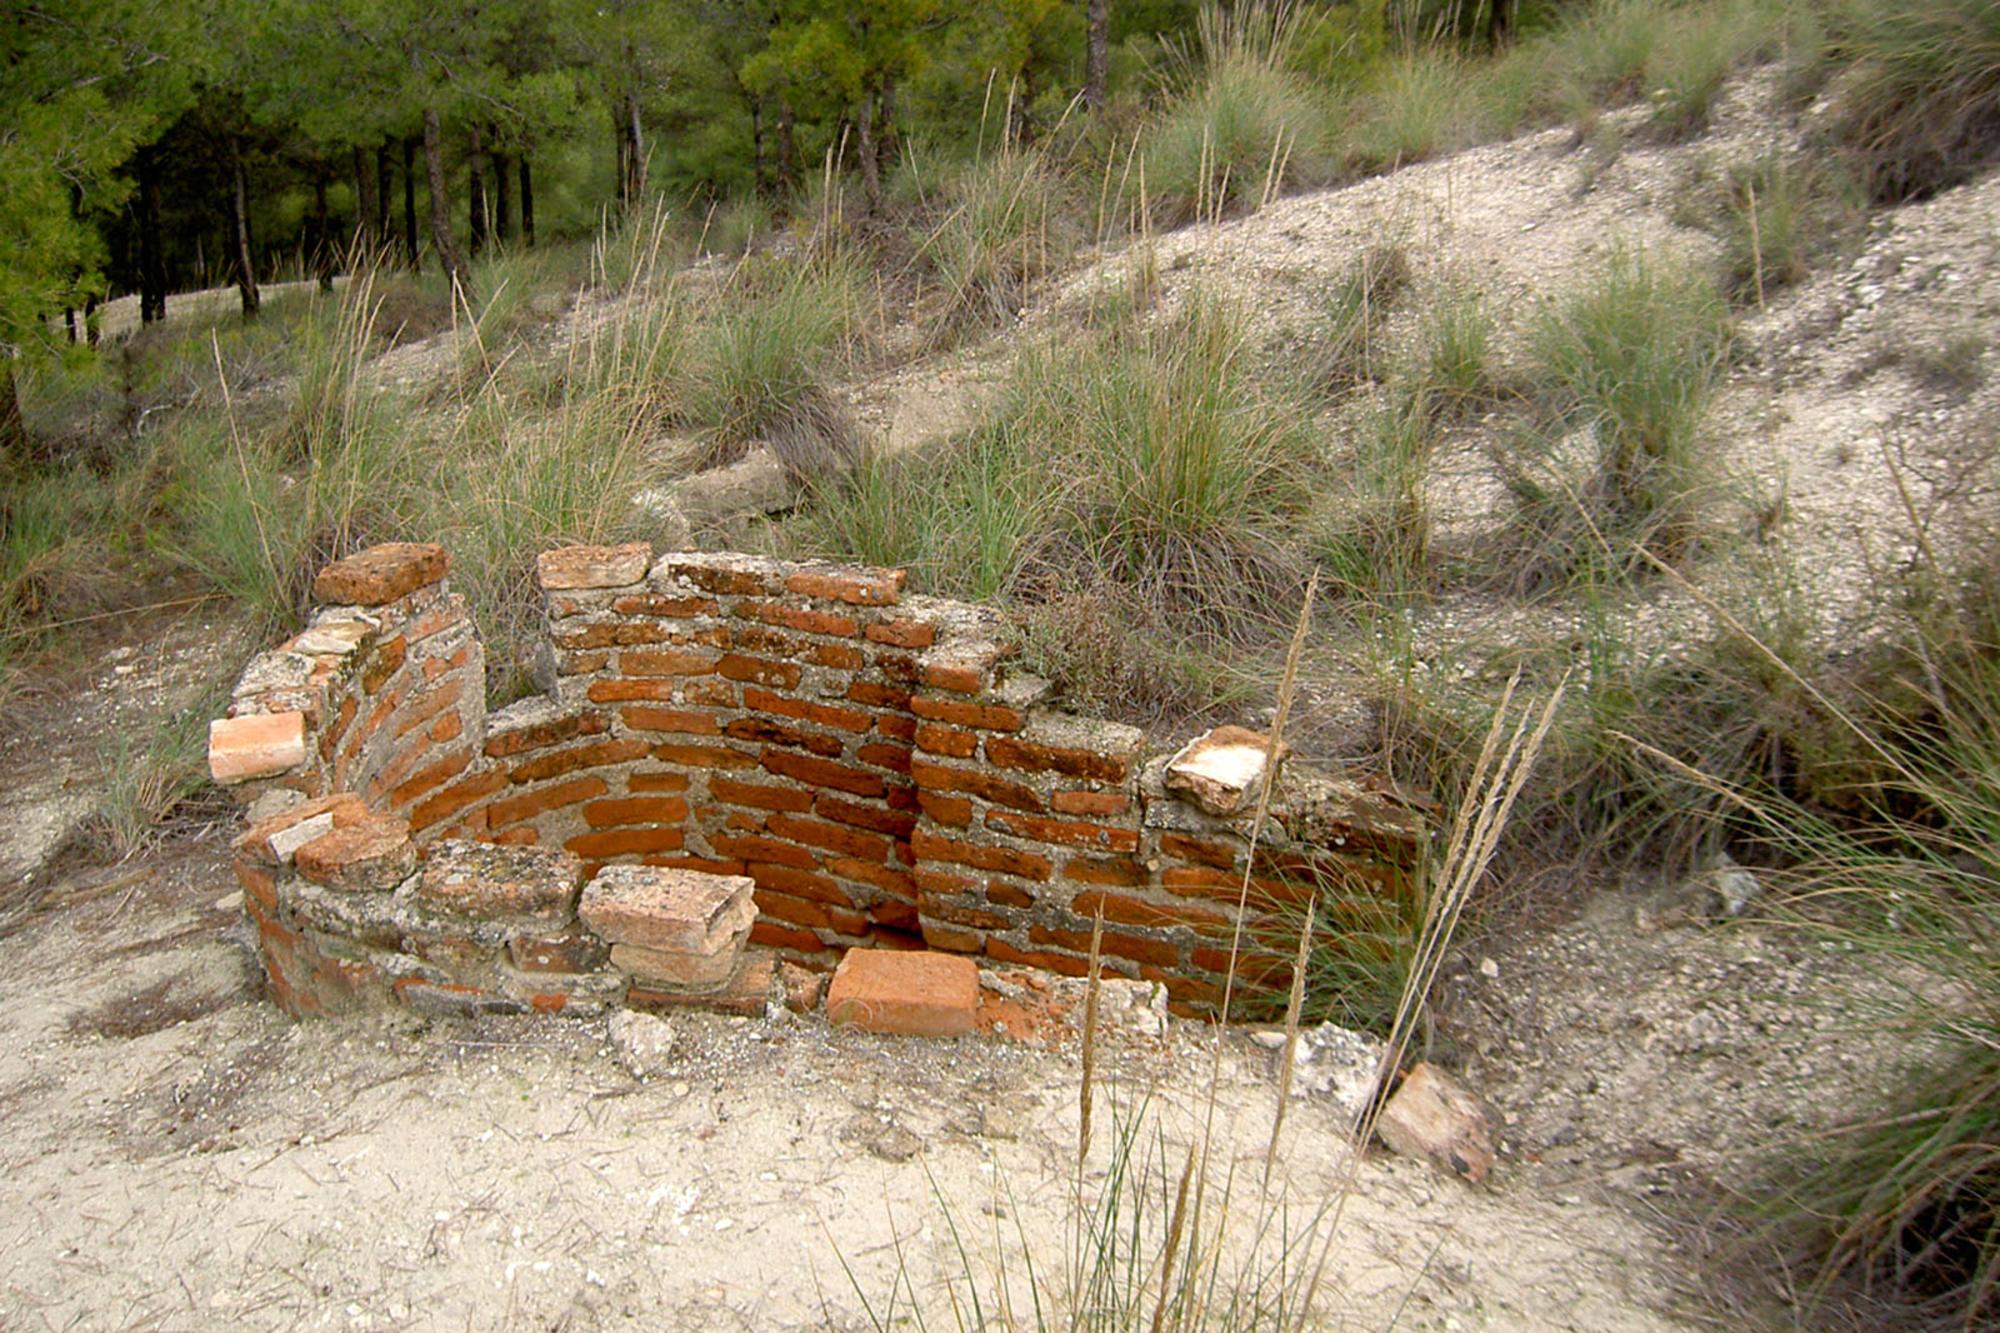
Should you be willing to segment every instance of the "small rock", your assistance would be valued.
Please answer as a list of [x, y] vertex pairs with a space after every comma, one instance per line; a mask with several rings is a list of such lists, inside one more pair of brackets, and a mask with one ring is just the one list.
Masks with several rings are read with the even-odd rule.
[[1375, 1127], [1378, 1135], [1391, 1150], [1404, 1155], [1424, 1158], [1440, 1169], [1476, 1185], [1491, 1169], [1494, 1157], [1492, 1114], [1482, 1101], [1449, 1076], [1427, 1063], [1420, 1063], [1412, 1069], [1384, 1107]]
[[[1291, 1096], [1329, 1098], [1346, 1129], [1351, 1130], [1370, 1106], [1380, 1088], [1387, 1049], [1385, 1044], [1371, 1035], [1345, 1029], [1331, 1022], [1301, 1031], [1293, 1065]], [[1275, 1060], [1282, 1063], [1282, 1032]]]
[[621, 1008], [612, 1014], [609, 1021], [610, 1042], [621, 1064], [636, 1078], [644, 1079], [669, 1070], [677, 1035], [675, 1026], [668, 1018]]
[[1488, 957], [1482, 959], [1477, 968], [1483, 977], [1490, 980], [1497, 980], [1500, 975], [1500, 967], [1494, 959]]
[[1167, 764], [1163, 783], [1169, 791], [1185, 792], [1209, 814], [1227, 817], [1243, 810], [1263, 780], [1268, 761], [1283, 762], [1289, 748], [1280, 743], [1273, 755], [1267, 735], [1236, 726], [1217, 727], [1188, 743]]

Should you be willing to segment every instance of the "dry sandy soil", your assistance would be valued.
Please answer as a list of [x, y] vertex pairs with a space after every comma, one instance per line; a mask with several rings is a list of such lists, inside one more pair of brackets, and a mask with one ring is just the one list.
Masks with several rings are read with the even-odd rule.
[[[898, 1289], [938, 1327], [969, 1319], [968, 1273], [990, 1318], [1005, 1291], [1016, 1322], [1035, 1324], [1024, 1242], [1052, 1325], [1061, 1326], [1064, 1259], [1081, 1215], [1108, 1190], [1106, 1112], [1078, 1196], [1076, 1043], [894, 1040], [827, 1030], [818, 1020], [676, 1019], [673, 1050], [642, 1080], [628, 1070], [602, 1021], [288, 1023], [259, 996], [224, 861], [228, 820], [184, 820], [173, 837], [118, 865], [90, 865], [63, 836], [101, 797], [116, 736], [136, 736], [250, 651], [230, 622], [197, 610], [131, 624], [75, 680], [51, 680], [0, 728], [0, 1199], [0, 1327], [872, 1327]], [[1266, 1199], [1255, 1186], [1275, 1092], [1267, 1055], [1237, 1034], [1223, 1042], [1209, 1171], [1216, 1190], [1233, 1172], [1223, 1267], [1249, 1275], [1283, 1257], [1271, 1238], [1246, 1258], [1262, 1221], [1330, 1243], [1319, 1321], [1331, 1328], [1651, 1329], [1708, 1326], [1694, 1215], [1759, 1142], [1819, 1125], [1896, 1069], [1853, 999], [1886, 987], [1863, 964], [1763, 926], [1704, 924], [1651, 886], [1612, 887], [1575, 921], [1472, 947], [1446, 975], [1434, 1051], [1496, 1103], [1511, 1138], [1489, 1185], [1473, 1189], [1373, 1150], [1355, 1164], [1328, 1108], [1304, 1103], [1288, 1121], [1278, 1182]], [[1717, 413], [1730, 467], [1750, 490], [1788, 492], [1786, 529], [1826, 631], [1859, 614], [1906, 528], [1887, 457], [1902, 457], [1920, 503], [1977, 497], [1961, 463], [1993, 411], [1993, 389], [1940, 390], [1897, 353], [1991, 321], [2000, 304], [1999, 179], [1879, 218], [1861, 253], [1747, 319], [1747, 356]], [[1388, 228], [1407, 239], [1421, 283], [1471, 283], [1503, 314], [1502, 353], [1533, 300], [1572, 281], [1619, 241], [1701, 252], [1713, 243], [1671, 221], [1679, 184], [1699, 156], [1748, 156], [1777, 134], [1755, 82], [1734, 93], [1711, 133], [1691, 147], [1635, 143], [1607, 164], [1550, 131], [1159, 239], [1167, 299], [1197, 277], [1256, 292], [1273, 341], [1311, 325], [1313, 292]], [[993, 342], [851, 388], [863, 417], [897, 447], [918, 447], [965, 417], [967, 397], [1002, 374], [1013, 340], [1039, 332], [1131, 260], [1115, 254], [1081, 271]], [[1210, 1032], [1175, 1023], [1164, 1038], [1118, 1036], [1100, 1072], [1159, 1189], [1205, 1123]], [[1474, 421], [1433, 480], [1440, 513], [1476, 533], [1497, 494]], [[1313, 1216], [1346, 1189], [1338, 1224]]]

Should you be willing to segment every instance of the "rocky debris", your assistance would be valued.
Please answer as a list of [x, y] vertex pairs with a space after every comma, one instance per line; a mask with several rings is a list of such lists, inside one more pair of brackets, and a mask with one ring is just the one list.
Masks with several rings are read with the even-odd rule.
[[615, 944], [661, 951], [708, 954], [722, 947], [744, 926], [745, 904], [752, 904], [753, 881], [745, 877], [640, 865], [612, 865], [601, 869], [585, 890], [579, 907], [583, 919], [595, 932]]
[[827, 1011], [830, 1023], [886, 1033], [944, 1037], [964, 1035], [975, 1028], [980, 988], [978, 967], [970, 958], [937, 952], [855, 949], [843, 956], [828, 990]]
[[1751, 903], [1761, 895], [1762, 887], [1756, 876], [1736, 862], [1725, 852], [1718, 852], [1714, 863], [1704, 877], [1706, 887], [1713, 896], [1712, 906], [1721, 916], [1733, 918], [1741, 916]]
[[283, 773], [303, 762], [307, 751], [304, 712], [292, 711], [217, 719], [210, 723], [208, 757], [211, 778], [218, 784], [230, 784]]
[[[1382, 1082], [1388, 1051], [1385, 1043], [1376, 1037], [1328, 1023], [1300, 1030], [1294, 1059], [1290, 1095], [1294, 1098], [1323, 1098], [1331, 1102], [1342, 1123], [1350, 1129], [1360, 1121], [1374, 1101]], [[1283, 1062], [1284, 1033], [1256, 1033], [1260, 1044], [1272, 1047], [1274, 1072]]]
[[651, 563], [651, 544], [643, 541], [614, 546], [573, 546], [541, 553], [537, 559], [537, 573], [544, 590], [569, 590], [623, 587], [635, 584], [644, 578]]
[[704, 990], [669, 989], [634, 979], [626, 993], [624, 1002], [634, 1009], [649, 1010], [699, 1009], [747, 1017], [768, 1017], [771, 1011], [773, 987], [777, 981], [773, 956], [760, 948], [742, 952], [734, 971], [720, 987]]
[[1396, 1153], [1426, 1159], [1440, 1169], [1476, 1185], [1486, 1177], [1494, 1161], [1494, 1116], [1480, 1099], [1430, 1063], [1419, 1063], [1408, 1073], [1383, 1108], [1376, 1124], [1376, 1134]]
[[1225, 818], [1240, 812], [1250, 803], [1265, 777], [1267, 766], [1273, 759], [1281, 765], [1290, 748], [1281, 744], [1273, 756], [1269, 736], [1237, 726], [1220, 726], [1192, 740], [1167, 762], [1164, 785], [1170, 791], [1184, 792], [1208, 813]]
[[824, 976], [791, 962], [781, 961], [777, 966], [778, 980], [783, 990], [785, 1007], [793, 1013], [805, 1014], [814, 1011], [819, 1005], [826, 981]]
[[[416, 868], [417, 856], [408, 821], [394, 816], [380, 816], [332, 828], [297, 847], [294, 859], [298, 874], [326, 888], [352, 892], [389, 892], [397, 888]], [[296, 826], [302, 829], [323, 820], [333, 823], [330, 811]]]
[[608, 1024], [608, 1034], [611, 1046], [622, 1066], [635, 1078], [644, 1080], [672, 1071], [677, 1030], [671, 1020], [654, 1014], [620, 1009], [612, 1012]]
[[323, 567], [313, 582], [313, 596], [318, 602], [351, 606], [376, 606], [392, 602], [418, 589], [442, 581], [449, 569], [449, 556], [444, 547], [430, 543], [382, 543]]
[[909, 1130], [878, 1114], [862, 1111], [853, 1116], [841, 1126], [837, 1137], [843, 1142], [863, 1149], [871, 1155], [886, 1161], [901, 1163], [915, 1157], [922, 1147], [922, 1140]]

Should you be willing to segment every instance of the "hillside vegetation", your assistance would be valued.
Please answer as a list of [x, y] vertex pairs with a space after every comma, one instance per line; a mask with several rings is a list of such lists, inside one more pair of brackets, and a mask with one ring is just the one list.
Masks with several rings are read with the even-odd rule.
[[[1466, 929], [1518, 926], [1618, 881], [1750, 867], [1766, 890], [1752, 910], [1914, 977], [1888, 1014], [1927, 1072], [1808, 1143], [1773, 1153], [1728, 1219], [1748, 1274], [1784, 1256], [1791, 1316], [1973, 1328], [2000, 1314], [2000, 629], [1995, 617], [1993, 332], [2000, 254], [1966, 249], [2000, 199], [2000, 4], [1990, 0], [1605, 0], [1592, 4], [1365, 1], [1288, 7], [1131, 7], [1093, 58], [1081, 16], [1012, 5], [993, 22], [892, 5], [895, 45], [821, 46], [832, 19], [791, 5], [761, 45], [703, 8], [681, 90], [741, 75], [742, 106], [701, 119], [695, 90], [650, 94], [643, 31], [616, 60], [513, 70], [492, 95], [521, 113], [498, 141], [583, 159], [580, 107], [624, 108], [616, 182], [550, 167], [538, 243], [494, 221], [471, 153], [471, 206], [440, 200], [434, 256], [414, 273], [356, 191], [313, 213], [295, 283], [207, 305], [121, 273], [67, 213], [0, 269], [18, 424], [0, 433], [0, 700], [29, 698], [84, 624], [166, 599], [217, 598], [270, 630], [296, 626], [320, 563], [381, 539], [443, 541], [490, 642], [495, 701], [526, 692], [533, 555], [552, 543], [648, 537], [907, 566], [919, 590], [999, 603], [1072, 707], [1152, 724], [1267, 723], [1295, 624], [1308, 609], [1291, 743], [1434, 793], [1453, 814], [1508, 690], [1562, 699]], [[341, 140], [270, 89], [209, 70], [127, 125], [104, 179], [213, 115], [248, 117], [221, 137], [303, 132], [327, 155]], [[1330, 926], [1307, 1016], [1382, 1023], [1421, 966], [1432, 904], [1420, 897], [1367, 923], [1381, 966], [1338, 964]], [[130, 853], [201, 780], [186, 716], [126, 754], [103, 823], [109, 854]], [[785, 471], [786, 502], [694, 521], [635, 498], [754, 455]], [[863, 410], [885, 387], [946, 397], [983, 383], [947, 414], [972, 423], [896, 448]], [[58, 334], [61, 311], [131, 287], [173, 312], [100, 342]], [[278, 6], [271, 32], [319, 32], [311, 6]], [[640, 106], [681, 128], [654, 154]], [[845, 91], [808, 103], [819, 60]], [[790, 148], [764, 147], [781, 107]], [[370, 123], [370, 148], [411, 129]]]

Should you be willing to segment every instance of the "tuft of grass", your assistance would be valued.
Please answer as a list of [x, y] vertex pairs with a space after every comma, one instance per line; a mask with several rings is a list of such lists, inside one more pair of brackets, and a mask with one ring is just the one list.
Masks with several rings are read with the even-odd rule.
[[1678, 214], [1681, 220], [1712, 231], [1722, 240], [1724, 284], [1733, 301], [1763, 304], [1771, 295], [1804, 280], [1827, 255], [1839, 251], [1857, 232], [1863, 215], [1851, 181], [1836, 163], [1817, 157], [1774, 152], [1749, 161], [1732, 164], [1713, 183], [1696, 180]]
[[1348, 164], [1363, 170], [1390, 170], [1472, 142], [1479, 136], [1481, 116], [1476, 84], [1466, 60], [1447, 50], [1431, 48], [1389, 62], [1374, 82], [1349, 103], [1349, 111], [1354, 118], [1345, 138]]
[[1869, 198], [1881, 204], [1921, 198], [1961, 181], [1994, 160], [2000, 139], [2000, 7], [1987, 0], [1842, 0], [1832, 6], [1828, 21], [1831, 59], [1843, 67], [1834, 84], [1832, 138], [1847, 149]]
[[1327, 180], [1336, 164], [1327, 108], [1316, 86], [1293, 69], [1289, 56], [1299, 36], [1303, 10], [1281, 5], [1244, 5], [1231, 9], [1204, 3], [1197, 25], [1199, 52], [1183, 55], [1173, 99], [1159, 121], [1146, 132], [1142, 151], [1144, 183], [1169, 224], [1262, 205], [1290, 184]]
[[1703, 431], [1707, 409], [1725, 369], [1731, 329], [1728, 309], [1710, 280], [1692, 267], [1621, 248], [1585, 285], [1536, 312], [1529, 331], [1541, 423], [1521, 433], [1500, 463], [1518, 503], [1526, 532], [1557, 567], [1567, 567], [1577, 555], [1645, 547], [1672, 555], [1693, 541], [1699, 499], [1713, 490], [1712, 454]]
[[1421, 391], [1431, 412], [1447, 419], [1460, 417], [1492, 396], [1494, 387], [1490, 366], [1493, 352], [1494, 318], [1483, 297], [1475, 290], [1449, 286], [1435, 294], [1426, 308], [1419, 335]]
[[949, 186], [950, 211], [924, 240], [923, 251], [934, 269], [945, 300], [940, 317], [942, 335], [948, 339], [968, 327], [1011, 320], [1024, 307], [1029, 286], [1065, 257], [1071, 245], [1062, 178], [1042, 152], [1008, 146], [966, 167]]
[[1406, 249], [1399, 241], [1389, 240], [1370, 245], [1347, 271], [1330, 286], [1323, 301], [1325, 331], [1320, 345], [1309, 361], [1308, 374], [1316, 387], [1335, 392], [1347, 390], [1381, 378], [1389, 362], [1383, 335], [1388, 317], [1411, 283], [1411, 270]]
[[1346, 480], [1345, 492], [1319, 515], [1313, 550], [1327, 583], [1348, 598], [1365, 603], [1401, 602], [1427, 591], [1434, 583], [1431, 555], [1431, 525], [1425, 487], [1435, 443], [1435, 424], [1421, 391], [1397, 385], [1385, 402], [1366, 413], [1356, 429], [1351, 464], [1339, 472]]

